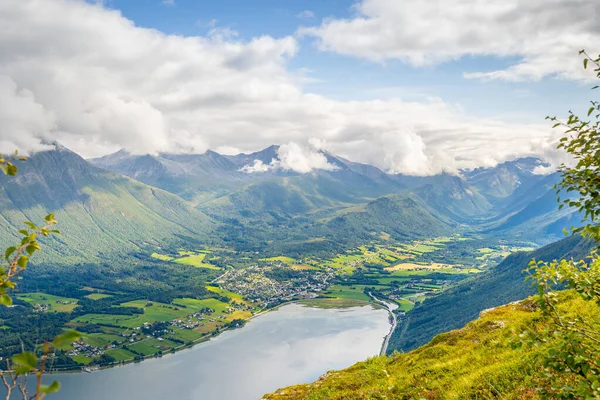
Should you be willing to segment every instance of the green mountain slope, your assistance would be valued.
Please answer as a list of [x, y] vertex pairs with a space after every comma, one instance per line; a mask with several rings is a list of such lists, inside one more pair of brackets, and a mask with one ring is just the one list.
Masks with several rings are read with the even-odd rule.
[[[528, 299], [517, 304], [507, 305], [482, 313], [481, 317], [460, 329], [436, 336], [430, 343], [406, 354], [398, 354], [388, 357], [375, 357], [341, 371], [331, 371], [312, 384], [289, 387], [264, 396], [263, 400], [297, 400], [301, 399], [320, 400], [399, 399], [489, 399], [493, 398], [512, 399], [535, 398], [537, 387], [546, 385], [542, 368], [538, 365], [535, 356], [545, 350], [544, 346], [517, 350], [511, 343], [526, 329], [547, 327], [549, 322], [543, 318], [532, 300]], [[600, 307], [592, 302], [586, 302], [573, 292], [562, 292], [561, 297], [561, 314], [569, 316], [584, 315], [588, 318], [600, 318]]]
[[388, 352], [396, 350], [405, 351], [411, 350], [428, 342], [437, 334], [461, 327], [466, 323], [476, 318], [482, 310], [494, 307], [524, 298], [534, 293], [530, 282], [525, 281], [526, 274], [522, 272], [532, 259], [547, 261], [565, 258], [584, 259], [590, 252], [592, 244], [578, 236], [573, 236], [531, 252], [521, 252], [510, 255], [501, 263], [492, 269], [461, 282], [439, 295], [426, 300], [407, 313], [405, 317], [400, 320], [397, 328], [391, 337]]
[[431, 210], [428, 205], [416, 196], [408, 194], [399, 194], [382, 197], [359, 207], [344, 210], [326, 223], [327, 227], [335, 231], [344, 232], [345, 235], [355, 235], [361, 237], [366, 237], [383, 233], [387, 233], [396, 239], [442, 236], [454, 232], [458, 228], [457, 224]]
[[208, 233], [216, 226], [209, 218], [176, 196], [161, 190], [147, 186], [136, 181], [92, 166], [76, 154], [58, 145], [56, 150], [37, 153], [27, 161], [20, 164], [19, 174], [15, 177], [0, 176], [0, 245], [4, 246], [15, 241], [14, 231], [21, 228], [24, 220], [41, 222], [44, 215], [55, 212], [62, 234], [43, 241], [50, 245], [35, 259], [40, 262], [56, 261], [67, 264], [113, 260], [124, 254], [148, 245], [161, 245], [180, 242], [181, 236], [192, 241], [205, 242], [209, 240]]
[[238, 165], [226, 157], [212, 151], [201, 154], [184, 154], [134, 155], [122, 150], [116, 153], [99, 158], [88, 160], [93, 164], [101, 168], [127, 176], [146, 184], [168, 191], [190, 201], [201, 202], [230, 193], [254, 181], [257, 177], [241, 172]]

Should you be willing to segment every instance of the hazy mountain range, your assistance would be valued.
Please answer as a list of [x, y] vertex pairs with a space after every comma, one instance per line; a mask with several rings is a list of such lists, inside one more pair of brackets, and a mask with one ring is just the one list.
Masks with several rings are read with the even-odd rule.
[[210, 151], [203, 154], [186, 154], [133, 155], [123, 151], [88, 161], [58, 144], [56, 149], [35, 154], [19, 165], [18, 177], [0, 177], [0, 239], [4, 245], [25, 219], [38, 220], [46, 213], [55, 212], [64, 234], [55, 239], [45, 258], [51, 258], [61, 252], [63, 261], [87, 261], [117, 251], [131, 251], [146, 246], [158, 246], [183, 240], [204, 243], [225, 243], [243, 248], [311, 244], [349, 243], [383, 235], [399, 238], [431, 237], [456, 232], [475, 232], [498, 236], [509, 235], [542, 244], [558, 238], [563, 227], [579, 220], [570, 210], [557, 211], [553, 186], [558, 180], [558, 175], [536, 175], [533, 171], [542, 162], [538, 159], [526, 158], [504, 163], [492, 168], [463, 171], [461, 176], [446, 174], [423, 177], [388, 174], [374, 166], [356, 163], [322, 151], [330, 168], [301, 173], [274, 167], [250, 173], [244, 168], [258, 162], [267, 166], [278, 160], [278, 146], [271, 146], [257, 153], [229, 156]]

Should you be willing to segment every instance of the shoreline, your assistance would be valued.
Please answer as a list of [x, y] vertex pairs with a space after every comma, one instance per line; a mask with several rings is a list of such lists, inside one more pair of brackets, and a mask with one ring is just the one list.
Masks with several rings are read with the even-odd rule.
[[391, 337], [397, 326], [397, 318], [393, 311], [394, 309], [389, 305], [391, 304], [382, 300], [378, 299], [369, 292], [368, 294], [375, 302], [383, 307], [388, 310], [389, 314], [392, 318], [391, 325], [390, 329], [388, 333], [384, 338], [379, 355], [381, 356], [385, 356], [389, 345], [389, 341]]
[[[221, 331], [217, 335], [212, 334], [198, 339], [191, 344], [185, 344], [174, 348], [169, 351], [164, 353], [160, 356], [152, 355], [145, 356], [141, 359], [133, 359], [107, 365], [92, 367], [84, 366], [79, 369], [70, 369], [46, 371], [45, 374], [67, 374], [90, 373], [106, 369], [115, 368], [154, 359], [162, 358], [162, 356], [174, 354], [187, 349], [190, 349], [199, 344], [209, 341], [228, 331], [233, 331], [237, 329], [244, 329], [243, 328], [228, 328]], [[253, 315], [245, 321], [245, 324], [258, 317], [277, 310], [284, 306], [292, 304], [301, 304], [304, 302], [318, 300], [334, 300], [339, 298], [314, 297], [309, 299], [300, 299], [287, 301]], [[389, 311], [389, 307], [374, 299], [374, 301], [352, 300], [357, 303], [368, 304], [380, 307]], [[392, 329], [385, 338], [391, 336]], [[88, 372], [86, 369], [90, 369]]]

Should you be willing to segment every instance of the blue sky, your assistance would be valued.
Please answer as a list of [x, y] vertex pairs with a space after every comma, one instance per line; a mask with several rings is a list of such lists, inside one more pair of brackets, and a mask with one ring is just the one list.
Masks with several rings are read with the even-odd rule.
[[584, 113], [592, 97], [593, 75], [583, 71], [579, 48], [598, 53], [600, 3], [587, 0], [308, 0], [223, 0], [219, 1], [159, 0], [4, 0], [0, 2], [0, 104], [10, 105], [0, 109], [0, 151], [39, 151], [48, 140], [55, 140], [89, 158], [123, 149], [139, 154], [164, 152], [201, 153], [209, 149], [229, 154], [256, 151], [273, 144], [282, 145], [280, 167], [302, 171], [328, 167], [318, 150], [325, 150], [352, 160], [372, 164], [390, 172], [423, 175], [487, 166], [524, 156], [539, 156], [554, 164], [564, 161], [564, 154], [555, 149], [562, 132], [551, 129], [545, 115], [565, 116], [569, 109]]

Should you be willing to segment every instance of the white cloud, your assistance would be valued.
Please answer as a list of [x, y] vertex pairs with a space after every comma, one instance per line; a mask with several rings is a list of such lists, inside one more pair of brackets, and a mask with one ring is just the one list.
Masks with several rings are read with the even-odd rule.
[[3, 149], [36, 150], [40, 145], [40, 138], [58, 141], [85, 156], [97, 156], [123, 147], [133, 153], [180, 152], [202, 152], [208, 149], [254, 151], [275, 144], [281, 144], [278, 167], [301, 172], [331, 167], [318, 149], [323, 149], [356, 161], [365, 162], [396, 172], [426, 174], [492, 164], [518, 156], [543, 153], [543, 143], [551, 143], [556, 136], [544, 125], [525, 125], [472, 117], [456, 106], [435, 98], [413, 103], [400, 100], [378, 101], [340, 101], [302, 91], [301, 78], [286, 69], [286, 62], [297, 52], [297, 42], [293, 37], [275, 38], [264, 36], [245, 41], [223, 32], [197, 37], [174, 36], [136, 26], [117, 11], [75, 0], [2, 0], [0, 5], [0, 141]]
[[262, 173], [267, 172], [273, 168], [270, 164], [265, 164], [260, 160], [254, 160], [254, 163], [251, 165], [247, 165], [241, 168], [240, 171], [247, 173]]
[[254, 160], [253, 164], [244, 166], [240, 170], [247, 173], [260, 173], [278, 169], [283, 170], [301, 173], [309, 173], [316, 169], [323, 170], [335, 170], [339, 167], [329, 163], [325, 155], [311, 145], [307, 146], [302, 146], [294, 142], [290, 142], [279, 146], [277, 153], [278, 158], [272, 160], [269, 164], [265, 164], [260, 160]]
[[25, 89], [19, 89], [14, 81], [10, 78], [0, 74], [0, 153], [7, 154], [12, 153], [18, 148], [26, 151], [39, 150], [46, 148], [40, 141], [48, 138], [47, 133], [55, 128], [55, 120], [52, 114], [36, 101], [34, 94], [30, 91]]
[[170, 6], [174, 6], [175, 4], [175, 0], [162, 0], [162, 4]]
[[327, 158], [321, 153], [315, 150], [305, 146], [301, 146], [293, 142], [292, 142], [279, 146], [278, 152], [279, 160], [273, 163], [272, 163], [276, 168], [280, 168], [286, 170], [290, 170], [301, 173], [308, 173], [316, 169], [327, 170], [334, 170], [338, 168], [334, 165], [328, 163]]
[[308, 10], [304, 10], [296, 15], [297, 18], [301, 19], [305, 19], [309, 20], [315, 18], [315, 15], [312, 11]]
[[506, 68], [495, 71], [484, 71], [464, 74], [469, 78], [517, 80], [530, 79], [537, 80], [547, 76], [556, 76], [568, 78], [580, 78], [587, 76], [582, 69], [576, 52], [582, 48], [596, 50], [600, 40], [600, 25], [597, 20], [600, 10], [600, 2], [587, 0], [411, 0], [361, 0], [355, 6], [356, 16], [348, 19], [326, 19], [320, 26], [300, 29], [300, 33], [318, 37], [320, 49], [364, 58], [378, 62], [390, 59], [398, 59], [416, 66], [430, 65], [455, 60], [468, 55], [482, 56], [515, 57], [519, 59]]

